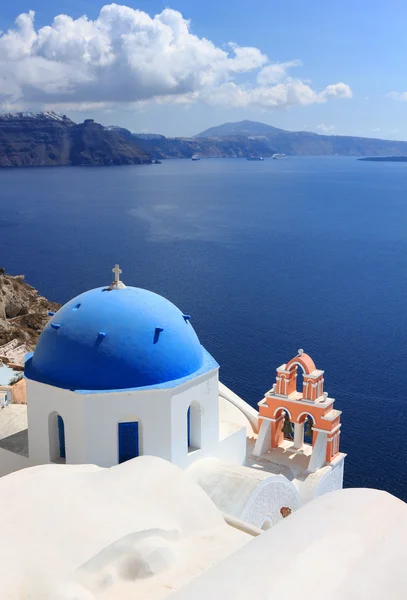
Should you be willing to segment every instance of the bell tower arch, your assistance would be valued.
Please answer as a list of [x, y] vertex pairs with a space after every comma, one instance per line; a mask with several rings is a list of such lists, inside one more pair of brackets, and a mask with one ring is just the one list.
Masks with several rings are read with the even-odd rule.
[[[317, 369], [311, 357], [301, 349], [289, 362], [277, 368], [276, 381], [272, 388], [259, 404], [259, 433], [254, 452], [255, 455], [260, 456], [277, 449], [282, 449], [286, 452], [301, 453], [309, 458], [307, 471], [314, 472], [326, 464], [332, 463], [339, 454], [340, 420], [341, 411], [333, 409], [334, 401], [324, 390], [324, 371]], [[297, 390], [297, 380], [299, 371], [303, 376], [302, 389]]]

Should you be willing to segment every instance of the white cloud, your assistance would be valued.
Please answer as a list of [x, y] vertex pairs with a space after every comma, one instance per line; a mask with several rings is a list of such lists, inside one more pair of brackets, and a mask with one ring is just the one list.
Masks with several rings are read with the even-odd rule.
[[5, 113], [22, 111], [24, 110], [24, 106], [23, 104], [13, 103], [4, 102], [4, 103], [0, 102], [0, 113]]
[[279, 63], [272, 63], [264, 67], [259, 73], [257, 77], [257, 83], [261, 86], [263, 86], [277, 83], [286, 78], [288, 69], [302, 66], [302, 62], [296, 58], [295, 60]]
[[[35, 29], [34, 11], [18, 16], [15, 27], [0, 36], [0, 105], [37, 105], [86, 110], [96, 107], [107, 111], [117, 104], [131, 107], [134, 103], [159, 102], [192, 103], [200, 100], [212, 104], [270, 109], [324, 102], [331, 98], [351, 98], [350, 87], [343, 83], [331, 84], [319, 92], [312, 89], [309, 83], [287, 76], [287, 70], [302, 65], [298, 59], [280, 63], [270, 63], [268, 58], [260, 49], [229, 43], [225, 49], [215, 46], [210, 40], [196, 36], [191, 32], [190, 23], [178, 11], [166, 9], [153, 17], [142, 11], [115, 4], [103, 6], [98, 17], [93, 21], [84, 16], [75, 20], [66, 15], [57, 15], [51, 25]], [[257, 84], [236, 83], [235, 78], [239, 73], [239, 79], [252, 72], [256, 73]]]
[[320, 124], [316, 126], [316, 128], [320, 133], [325, 134], [331, 134], [335, 133], [336, 129], [337, 128], [333, 125]]
[[253, 87], [246, 87], [230, 82], [221, 85], [207, 93], [201, 95], [202, 99], [211, 104], [218, 105], [226, 105], [243, 108], [253, 107], [262, 109], [287, 107], [295, 105], [307, 105], [315, 103], [324, 103], [329, 98], [336, 96], [340, 98], [349, 98], [353, 95], [350, 89], [346, 84], [336, 84], [333, 86], [329, 86], [320, 92], [314, 91], [311, 87], [300, 80], [288, 78], [286, 80], [273, 86]]
[[230, 72], [246, 72], [257, 69], [268, 62], [268, 57], [262, 53], [259, 49], [252, 47], [240, 47], [234, 43], [229, 43], [229, 46], [235, 55], [233, 59], [228, 61], [228, 64]]
[[60, 102], [56, 103], [46, 103], [42, 105], [44, 110], [50, 112], [66, 112], [70, 111], [87, 112], [93, 112], [97, 110], [99, 111], [101, 110], [106, 111], [111, 110], [114, 106], [113, 102], [109, 104], [102, 102], [73, 102], [69, 103]]
[[389, 92], [386, 96], [387, 98], [400, 101], [407, 101], [407, 92], [400, 93], [395, 91], [391, 91], [393, 92]]
[[342, 83], [333, 84], [329, 85], [319, 94], [322, 99], [322, 101], [326, 101], [327, 99], [335, 97], [340, 98], [352, 98], [352, 93], [351, 88], [346, 84]]

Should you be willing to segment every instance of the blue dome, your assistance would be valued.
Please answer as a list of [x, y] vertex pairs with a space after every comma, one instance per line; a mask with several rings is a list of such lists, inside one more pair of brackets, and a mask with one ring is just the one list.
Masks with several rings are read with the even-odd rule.
[[50, 320], [42, 332], [33, 355], [26, 365], [26, 374], [29, 378], [58, 387], [75, 390], [101, 390], [133, 388], [158, 385], [191, 375], [201, 368], [204, 362], [204, 350], [189, 320], [176, 306], [164, 298], [150, 291], [132, 287], [113, 289], [99, 288], [85, 292], [64, 305]]

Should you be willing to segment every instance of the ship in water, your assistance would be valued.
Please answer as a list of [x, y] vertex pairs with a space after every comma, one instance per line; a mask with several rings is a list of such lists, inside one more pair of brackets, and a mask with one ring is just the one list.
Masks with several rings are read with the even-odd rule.
[[264, 159], [263, 157], [259, 156], [251, 156], [246, 158], [248, 159], [246, 160], [253, 161], [263, 161]]
[[276, 153], [272, 155], [272, 158], [276, 160], [285, 159], [287, 158], [287, 155], [282, 153]]
[[196, 154], [193, 154], [191, 158], [193, 161], [197, 161], [200, 160], [200, 156]]

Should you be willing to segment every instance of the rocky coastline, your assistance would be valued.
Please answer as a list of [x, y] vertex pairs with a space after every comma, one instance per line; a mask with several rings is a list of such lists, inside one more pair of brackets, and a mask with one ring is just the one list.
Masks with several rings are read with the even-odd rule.
[[236, 123], [226, 123], [220, 126], [211, 128], [191, 138], [183, 137], [170, 138], [159, 134], [135, 133], [117, 126], [104, 126], [89, 118], [79, 125], [66, 116], [51, 112], [35, 114], [29, 113], [0, 114], [0, 167], [91, 166], [105, 166], [150, 164], [168, 158], [191, 158], [194, 154], [201, 158], [243, 158], [253, 156], [269, 157], [276, 153], [289, 155], [312, 156], [396, 157], [385, 160], [402, 160], [407, 154], [407, 142], [333, 135], [324, 135], [303, 131], [287, 131], [262, 123], [243, 121]]
[[81, 124], [77, 124], [67, 117], [51, 113], [30, 114], [24, 113], [0, 115], [0, 167], [80, 166], [103, 166], [126, 165], [151, 163], [151, 158], [149, 154], [135, 144], [131, 143], [116, 132], [97, 123], [90, 119]]
[[26, 282], [23, 275], [12, 276], [6, 273], [4, 268], [0, 268], [0, 347], [17, 340], [19, 344], [25, 344], [28, 352], [33, 350], [41, 332], [49, 318], [48, 312], [54, 312], [60, 308], [60, 304], [48, 300], [39, 294], [37, 290]]

